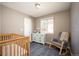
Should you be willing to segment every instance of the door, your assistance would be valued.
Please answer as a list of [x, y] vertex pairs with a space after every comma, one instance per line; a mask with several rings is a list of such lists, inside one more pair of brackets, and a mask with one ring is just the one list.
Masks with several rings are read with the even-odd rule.
[[[30, 36], [30, 39], [31, 39], [32, 27], [32, 19], [30, 18], [26, 18], [25, 16], [24, 21], [24, 35], [26, 36]], [[32, 40], [30, 40], [30, 41], [31, 41]]]

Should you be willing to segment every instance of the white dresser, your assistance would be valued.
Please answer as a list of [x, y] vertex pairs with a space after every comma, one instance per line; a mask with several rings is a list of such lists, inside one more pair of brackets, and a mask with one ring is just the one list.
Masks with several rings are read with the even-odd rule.
[[37, 32], [38, 33], [32, 33], [32, 41], [33, 41], [44, 44], [45, 42], [45, 34]]

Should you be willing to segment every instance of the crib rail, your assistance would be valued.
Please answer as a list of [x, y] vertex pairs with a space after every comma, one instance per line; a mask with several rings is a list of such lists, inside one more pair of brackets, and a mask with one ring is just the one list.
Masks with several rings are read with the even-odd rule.
[[21, 35], [13, 34], [0, 34], [0, 55], [3, 56], [23, 56], [28, 55], [29, 57], [30, 53], [30, 48], [29, 37], [25, 37]]

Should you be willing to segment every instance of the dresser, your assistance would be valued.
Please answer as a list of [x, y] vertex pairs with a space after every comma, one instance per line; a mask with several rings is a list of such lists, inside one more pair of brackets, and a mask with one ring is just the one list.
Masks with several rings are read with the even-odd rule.
[[37, 32], [38, 33], [32, 33], [32, 41], [34, 41], [40, 43], [45, 44], [45, 34]]

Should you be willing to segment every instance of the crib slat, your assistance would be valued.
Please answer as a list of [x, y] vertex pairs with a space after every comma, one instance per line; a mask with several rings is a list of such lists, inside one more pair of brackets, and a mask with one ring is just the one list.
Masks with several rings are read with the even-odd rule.
[[26, 43], [24, 44], [25, 46], [25, 55], [27, 55], [26, 52], [27, 48], [26, 50]]
[[10, 49], [9, 51], [10, 48], [8, 44], [7, 46], [7, 56], [11, 55], [10, 54]]
[[18, 55], [18, 47], [17, 46], [18, 46], [16, 42], [16, 55], [17, 57]]
[[5, 56], [7, 56], [7, 46], [5, 46]]
[[12, 49], [11, 53], [12, 51], [12, 56], [14, 56], [14, 46], [13, 48], [14, 45], [12, 43]]
[[7, 40], [8, 38], [8, 36], [4, 36], [4, 40]]
[[17, 56], [17, 52], [16, 51], [17, 45], [15, 43], [15, 56]]
[[[20, 48], [20, 57], [21, 55], [21, 46]], [[20, 44], [21, 44], [21, 43], [20, 42]]]
[[20, 46], [18, 46], [18, 56], [20, 56]]
[[12, 47], [11, 45], [13, 44], [10, 44], [10, 57], [12, 54], [11, 55]]
[[2, 56], [5, 56], [5, 46], [2, 46]]
[[3, 35], [2, 38], [4, 40], [5, 40]]
[[24, 48], [22, 48], [22, 52], [23, 51], [22, 53], [24, 57]]
[[16, 55], [15, 52], [15, 43], [14, 46], [14, 57]]

